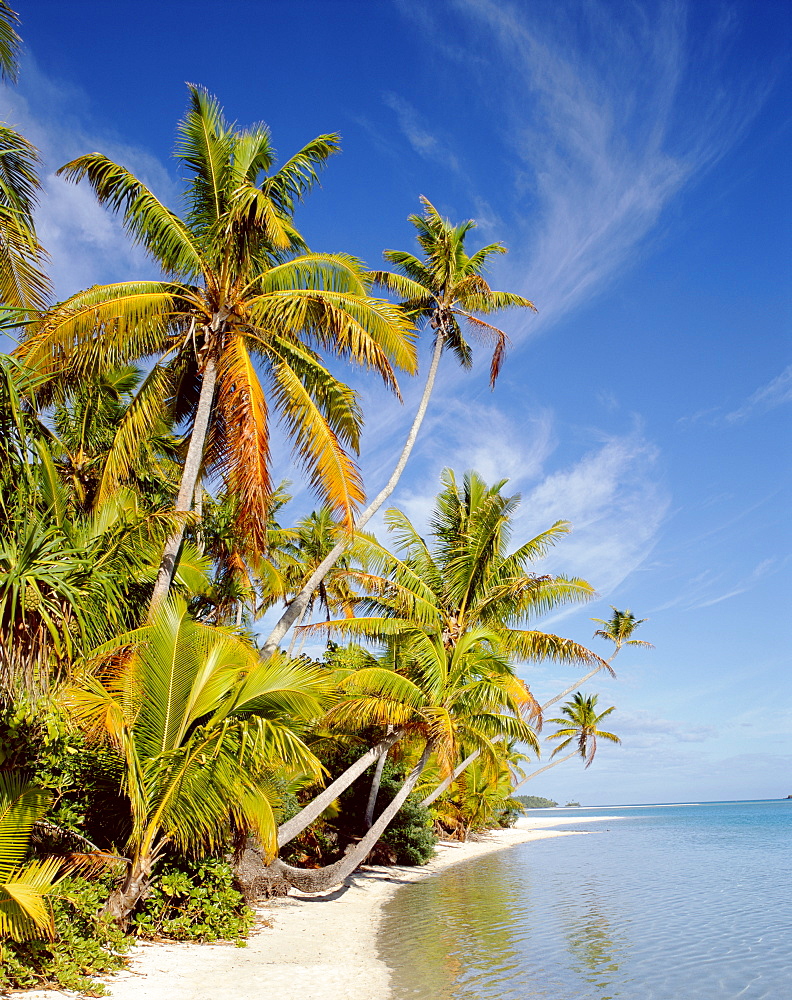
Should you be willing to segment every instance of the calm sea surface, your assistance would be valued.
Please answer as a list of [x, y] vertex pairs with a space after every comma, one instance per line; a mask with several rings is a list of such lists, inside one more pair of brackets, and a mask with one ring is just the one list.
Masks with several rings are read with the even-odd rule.
[[[387, 905], [379, 942], [381, 956], [392, 969], [397, 1000], [659, 1000], [792, 1000], [792, 800], [655, 807], [650, 806], [564, 811], [564, 815], [607, 817], [584, 826], [558, 828], [584, 830], [586, 835], [550, 839], [522, 845], [455, 866], [427, 880], [401, 888]], [[558, 815], [557, 811], [535, 810], [530, 815]]]

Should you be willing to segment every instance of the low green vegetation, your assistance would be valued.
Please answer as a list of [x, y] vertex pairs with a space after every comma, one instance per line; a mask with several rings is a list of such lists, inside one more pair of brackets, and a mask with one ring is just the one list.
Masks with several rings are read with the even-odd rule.
[[529, 796], [521, 795], [514, 798], [526, 809], [540, 809], [557, 807], [559, 802], [538, 796]]
[[[594, 598], [592, 583], [548, 569], [570, 526], [558, 520], [533, 537], [517, 536], [519, 496], [475, 473], [445, 470], [426, 526], [396, 507], [385, 510], [385, 536], [366, 535], [361, 528], [395, 487], [421, 424], [444, 352], [471, 365], [470, 333], [489, 342], [493, 383], [503, 362], [507, 336], [488, 321], [503, 310], [533, 308], [527, 298], [490, 288], [484, 273], [504, 246], [469, 247], [474, 222], [451, 223], [426, 200], [412, 222], [419, 251], [384, 253], [392, 272], [369, 269], [346, 253], [313, 254], [296, 226], [295, 212], [340, 144], [335, 134], [321, 135], [277, 167], [267, 127], [230, 125], [217, 99], [191, 86], [175, 149], [187, 186], [181, 215], [164, 206], [129, 170], [96, 152], [63, 167], [67, 180], [85, 181], [149, 255], [152, 277], [92, 287], [53, 305], [32, 215], [40, 191], [34, 147], [8, 127], [0, 128], [6, 171], [0, 189], [0, 238], [21, 251], [0, 260], [2, 322], [20, 344], [0, 367], [0, 989], [49, 985], [101, 996], [94, 977], [121, 968], [130, 938], [245, 942], [257, 897], [298, 886], [310, 893], [339, 884], [364, 861], [404, 865], [426, 864], [439, 837], [461, 839], [513, 823], [523, 810], [557, 803], [514, 793], [516, 786], [573, 755], [592, 763], [597, 738], [619, 741], [599, 727], [596, 695], [577, 694], [563, 706], [544, 747], [575, 748], [539, 768], [541, 710], [525, 678], [534, 663], [587, 672], [560, 700], [610, 664], [580, 641], [542, 630], [544, 614]], [[354, 459], [364, 418], [358, 395], [329, 368], [329, 358], [374, 372], [390, 392], [415, 371], [417, 337], [432, 338], [433, 356], [413, 428], [387, 485], [363, 511], [364, 486]], [[269, 414], [278, 412], [321, 507], [291, 524], [289, 483], [272, 483]], [[16, 67], [16, 15], [0, 1], [0, 66], [12, 77]], [[641, 621], [617, 609], [597, 635], [621, 648]], [[269, 639], [260, 634], [260, 620], [273, 607], [282, 615]]]

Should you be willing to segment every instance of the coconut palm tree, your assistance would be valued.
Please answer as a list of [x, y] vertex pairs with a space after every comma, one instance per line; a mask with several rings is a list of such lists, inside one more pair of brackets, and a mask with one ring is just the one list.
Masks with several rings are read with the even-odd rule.
[[647, 648], [654, 648], [651, 643], [630, 638], [636, 629], [648, 619], [637, 620], [630, 610], [620, 611], [611, 605], [613, 614], [609, 620], [595, 618], [591, 620], [603, 625], [603, 629], [595, 631], [594, 636], [613, 642], [615, 647], [614, 651], [608, 659], [595, 667], [542, 706], [543, 712], [584, 684], [601, 669], [607, 669], [611, 676], [615, 676], [611, 664], [623, 646], [629, 646]]
[[616, 736], [599, 728], [601, 721], [616, 709], [612, 706], [598, 715], [596, 711], [598, 695], [584, 696], [578, 691], [569, 702], [562, 707], [562, 715], [566, 717], [547, 720], [562, 727], [558, 731], [550, 735], [549, 740], [563, 740], [553, 751], [551, 757], [554, 757], [574, 742], [576, 746], [575, 753], [586, 761], [586, 769], [593, 761], [597, 747], [597, 740], [601, 738], [617, 744], [622, 741]]
[[[367, 595], [357, 607], [370, 613], [304, 627], [383, 643], [392, 642], [397, 655], [416, 656], [430, 676], [440, 676], [443, 656], [453, 657], [486, 647], [490, 656], [564, 662], [602, 663], [601, 658], [576, 642], [531, 628], [520, 628], [542, 614], [565, 604], [589, 600], [595, 592], [584, 580], [546, 575], [538, 577], [530, 572], [531, 562], [543, 557], [569, 527], [562, 521], [509, 554], [510, 521], [520, 496], [505, 497], [502, 482], [489, 487], [474, 473], [468, 473], [460, 485], [452, 471], [446, 469], [430, 525], [434, 537], [431, 548], [402, 511], [390, 509], [385, 517], [395, 537], [398, 556], [373, 539], [358, 541], [371, 571], [348, 570], [349, 578]], [[399, 714], [388, 715], [380, 703], [378, 725], [393, 725], [394, 731], [330, 786], [335, 797], [398, 740], [403, 720]], [[294, 836], [317, 815], [313, 802], [289, 823], [289, 835]], [[535, 714], [538, 707], [523, 685], [524, 713]], [[364, 672], [350, 675], [349, 685], [375, 677]], [[382, 677], [399, 685], [399, 670]], [[343, 701], [333, 716], [338, 720], [346, 710]], [[454, 761], [446, 756], [443, 771], [452, 770]]]
[[[384, 258], [397, 269], [397, 273], [377, 271], [372, 275], [376, 283], [402, 299], [403, 308], [416, 323], [427, 325], [434, 331], [433, 351], [421, 400], [401, 454], [390, 479], [369, 505], [356, 519], [355, 528], [361, 530], [393, 492], [411, 453], [430, 400], [443, 350], [450, 350], [464, 367], [471, 367], [472, 351], [463, 334], [463, 326], [477, 339], [493, 345], [489, 379], [493, 385], [501, 367], [508, 339], [503, 331], [484, 321], [479, 317], [512, 308], [536, 309], [529, 300], [514, 293], [493, 290], [483, 276], [491, 257], [508, 252], [501, 243], [490, 244], [469, 255], [465, 246], [466, 238], [476, 224], [470, 219], [456, 226], [440, 215], [428, 199], [421, 197], [423, 215], [411, 215], [408, 220], [415, 226], [422, 257], [401, 251], [385, 250]], [[263, 647], [265, 655], [273, 652], [291, 627], [302, 618], [312, 593], [350, 542], [342, 538], [324, 559], [292, 600]]]
[[[542, 713], [579, 687], [601, 670], [606, 669], [613, 678], [615, 674], [611, 665], [619, 651], [624, 645], [654, 648], [651, 643], [629, 638], [636, 628], [648, 619], [636, 620], [629, 609], [622, 612], [612, 606], [613, 614], [609, 620], [591, 619], [604, 625], [604, 629], [595, 631], [594, 635], [614, 642], [615, 650], [608, 660], [602, 661], [571, 685], [540, 706]], [[478, 757], [478, 751], [476, 749], [457, 766], [452, 774], [442, 782], [428, 795], [422, 801], [422, 805], [427, 806], [433, 803]], [[569, 758], [560, 760], [532, 772], [528, 777], [523, 778], [519, 785]]]
[[[351, 526], [356, 505], [363, 499], [362, 483], [348, 451], [357, 449], [361, 417], [355, 394], [323, 366], [319, 349], [376, 370], [390, 388], [397, 389], [393, 366], [412, 372], [416, 363], [410, 323], [395, 305], [370, 296], [371, 280], [358, 262], [347, 255], [309, 253], [292, 220], [296, 204], [311, 188], [326, 160], [339, 148], [337, 135], [321, 135], [276, 169], [269, 131], [262, 123], [243, 130], [227, 122], [217, 101], [201, 88], [190, 86], [188, 111], [180, 125], [176, 155], [187, 176], [185, 218], [176, 216], [130, 171], [97, 152], [81, 156], [60, 169], [69, 180], [87, 179], [101, 203], [120, 213], [129, 235], [144, 246], [166, 278], [97, 285], [58, 304], [30, 332], [16, 353], [27, 365], [49, 378], [53, 393], [106, 369], [144, 358], [157, 359], [116, 434], [114, 468], [105, 471], [104, 490], [122, 478], [140, 439], [164, 412], [173, 424], [189, 421], [190, 439], [175, 508], [181, 515], [190, 510], [202, 466], [223, 474], [227, 489], [240, 496], [239, 521], [263, 550], [266, 546], [267, 498], [271, 492], [269, 412], [278, 411], [311, 482], [323, 500]], [[151, 606], [167, 594], [182, 538], [183, 523], [166, 544]]]
[[184, 850], [216, 846], [227, 838], [230, 823], [244, 830], [253, 830], [270, 853], [275, 853], [277, 795], [272, 778], [304, 773], [317, 774], [322, 767], [301, 738], [308, 722], [320, 715], [327, 682], [321, 669], [281, 657], [262, 663], [254, 647], [229, 630], [207, 627], [190, 618], [183, 600], [175, 596], [156, 608], [151, 624], [105, 646], [101, 652], [107, 666], [93, 672], [69, 691], [65, 701], [76, 723], [90, 736], [103, 737], [116, 747], [125, 764], [124, 790], [129, 803], [132, 831], [126, 852], [130, 860], [124, 883], [111, 896], [106, 910], [124, 924], [148, 885], [159, 856], [168, 844]]
[[372, 824], [361, 840], [336, 863], [317, 870], [301, 870], [275, 860], [270, 871], [301, 891], [320, 892], [341, 882], [364, 861], [417, 783], [430, 757], [434, 756], [443, 772], [452, 767], [460, 742], [478, 746], [485, 762], [499, 766], [495, 741], [501, 738], [517, 739], [538, 748], [534, 731], [522, 715], [534, 704], [527, 687], [513, 673], [507, 658], [493, 651], [498, 641], [490, 629], [471, 630], [462, 641], [447, 649], [440, 636], [415, 635], [399, 644], [396, 655], [377, 665], [350, 671], [339, 683], [343, 698], [328, 711], [323, 723], [345, 730], [373, 726], [388, 726], [400, 733], [412, 750], [407, 759], [417, 760], [398, 793]]

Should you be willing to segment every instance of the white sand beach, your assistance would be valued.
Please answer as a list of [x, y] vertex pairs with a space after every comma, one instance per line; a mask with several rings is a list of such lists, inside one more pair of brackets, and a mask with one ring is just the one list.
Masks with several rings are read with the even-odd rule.
[[[279, 1000], [386, 1000], [389, 996], [389, 970], [377, 955], [377, 935], [382, 906], [401, 885], [428, 877], [456, 863], [519, 844], [551, 837], [580, 835], [583, 831], [560, 831], [552, 828], [590, 823], [605, 817], [595, 816], [569, 818], [559, 817], [522, 818], [513, 829], [492, 832], [479, 842], [439, 844], [434, 860], [421, 868], [391, 867], [366, 867], [351, 877], [343, 887], [313, 897], [296, 892], [258, 907], [260, 921], [245, 946], [145, 943], [133, 948], [129, 968], [106, 980], [113, 1000], [258, 1000], [265, 995], [278, 996]], [[56, 1000], [77, 995], [66, 992], [36, 991], [20, 994], [29, 1000]]]

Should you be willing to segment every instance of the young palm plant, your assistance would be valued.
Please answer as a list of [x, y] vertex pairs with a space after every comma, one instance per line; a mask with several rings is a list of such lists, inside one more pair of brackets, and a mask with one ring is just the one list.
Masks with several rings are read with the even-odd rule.
[[40, 937], [52, 937], [54, 933], [53, 916], [48, 899], [65, 873], [62, 859], [26, 860], [33, 825], [46, 813], [50, 803], [50, 793], [25, 782], [20, 775], [3, 770], [0, 774], [0, 956], [3, 938], [19, 941]]
[[[338, 148], [338, 136], [321, 135], [276, 170], [269, 131], [262, 123], [243, 130], [227, 122], [217, 101], [201, 88], [190, 86], [189, 108], [179, 128], [176, 155], [187, 176], [185, 218], [179, 218], [127, 169], [96, 152], [81, 156], [60, 170], [71, 180], [87, 179], [101, 203], [120, 213], [131, 238], [143, 244], [166, 278], [95, 286], [58, 304], [29, 332], [17, 355], [50, 380], [53, 393], [106, 369], [144, 358], [157, 359], [117, 432], [113, 469], [106, 472], [104, 487], [108, 490], [123, 476], [140, 439], [164, 411], [173, 424], [189, 420], [190, 439], [176, 504], [177, 513], [189, 512], [202, 466], [223, 474], [228, 490], [240, 495], [239, 523], [265, 548], [270, 457], [269, 412], [278, 411], [312, 483], [324, 500], [351, 526], [356, 505], [363, 499], [362, 483], [348, 451], [357, 449], [361, 417], [355, 394], [326, 370], [319, 349], [373, 369], [395, 390], [394, 366], [412, 372], [416, 366], [410, 323], [396, 306], [370, 295], [371, 279], [356, 260], [346, 255], [309, 253], [292, 220], [295, 205], [316, 182], [319, 169]], [[166, 544], [151, 607], [169, 590], [184, 526]]]
[[[490, 370], [490, 380], [493, 386], [501, 367], [508, 339], [503, 331], [482, 320], [480, 316], [514, 308], [535, 308], [529, 300], [514, 293], [493, 290], [483, 276], [491, 257], [508, 252], [502, 244], [494, 243], [468, 254], [465, 244], [467, 236], [476, 224], [471, 219], [455, 226], [440, 215], [428, 199], [422, 197], [423, 214], [408, 217], [416, 229], [422, 259], [403, 251], [385, 251], [384, 256], [399, 272], [375, 271], [373, 277], [376, 283], [402, 299], [402, 306], [416, 323], [427, 325], [434, 331], [433, 350], [423, 394], [400, 457], [388, 482], [355, 521], [356, 530], [361, 530], [393, 492], [407, 463], [429, 404], [443, 351], [450, 350], [464, 367], [471, 367], [472, 351], [463, 334], [464, 326], [479, 340], [494, 345]], [[342, 538], [317, 567], [291, 602], [268, 638], [264, 648], [265, 655], [273, 652], [291, 627], [302, 619], [312, 594], [350, 541]]]
[[76, 723], [88, 734], [105, 737], [123, 757], [132, 831], [126, 851], [130, 861], [124, 882], [108, 900], [107, 911], [118, 921], [125, 924], [149, 884], [158, 859], [169, 844], [184, 851], [216, 847], [226, 841], [231, 824], [242, 830], [253, 830], [270, 855], [275, 852], [278, 797], [273, 777], [318, 773], [322, 767], [301, 738], [309, 722], [322, 714], [326, 683], [323, 671], [304, 662], [278, 658], [262, 663], [255, 648], [231, 631], [202, 625], [190, 618], [183, 600], [175, 596], [157, 607], [150, 625], [107, 645], [102, 652], [105, 665], [68, 691], [67, 704]]

